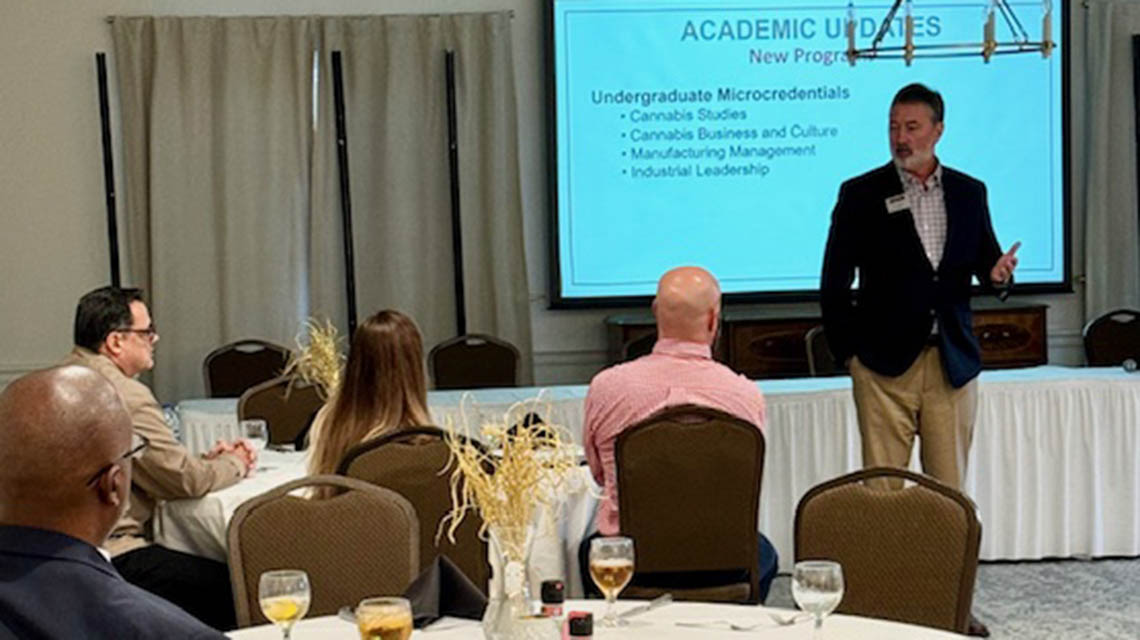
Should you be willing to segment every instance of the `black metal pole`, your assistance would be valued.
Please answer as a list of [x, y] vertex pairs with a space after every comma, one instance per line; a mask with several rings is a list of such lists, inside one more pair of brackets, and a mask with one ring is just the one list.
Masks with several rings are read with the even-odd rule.
[[460, 205], [456, 99], [455, 90], [455, 58], [454, 51], [448, 49], [445, 54], [449, 163], [454, 277], [456, 314], [458, 336], [467, 334], [466, 321], [462, 241]]
[[357, 320], [352, 223], [345, 113], [341, 51], [332, 51], [332, 60], [337, 150], [338, 154], [344, 246], [346, 287], [348, 307], [348, 334], [350, 338], [356, 332]]
[[115, 287], [121, 287], [120, 265], [116, 209], [116, 195], [114, 185], [113, 155], [110, 122], [105, 53], [99, 52], [95, 54], [101, 125], [101, 132], [107, 226], [110, 259], [111, 285]]

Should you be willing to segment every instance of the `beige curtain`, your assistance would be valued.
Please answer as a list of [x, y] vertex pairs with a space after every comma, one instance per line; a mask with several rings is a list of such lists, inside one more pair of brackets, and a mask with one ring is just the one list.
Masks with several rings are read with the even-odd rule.
[[1140, 33], [1140, 3], [1091, 1], [1073, 6], [1074, 19], [1078, 26], [1083, 18], [1083, 68], [1074, 65], [1073, 99], [1074, 103], [1074, 166], [1078, 168], [1076, 184], [1085, 188], [1074, 193], [1074, 209], [1083, 213], [1086, 321], [1118, 307], [1140, 308], [1140, 226], [1138, 222], [1137, 193], [1136, 105], [1133, 84], [1132, 34]]
[[290, 345], [307, 312], [309, 173], [312, 144], [312, 58], [315, 24], [312, 18], [115, 17], [112, 29], [122, 109], [125, 186], [124, 237], [130, 283], [145, 287], [159, 333], [153, 382], [159, 399], [171, 401], [203, 394], [201, 367], [204, 356], [216, 346], [243, 337], [260, 337]]
[[357, 301], [360, 320], [381, 308], [399, 308], [415, 319], [423, 332], [426, 348], [456, 335], [448, 163], [444, 51], [455, 50], [461, 198], [468, 332], [492, 334], [516, 344], [522, 354], [524, 384], [532, 379], [531, 340], [519, 178], [516, 104], [509, 13], [320, 18], [320, 59], [317, 140], [313, 158], [312, 309], [345, 327], [341, 217], [335, 141], [331, 51], [342, 50], [353, 214]]

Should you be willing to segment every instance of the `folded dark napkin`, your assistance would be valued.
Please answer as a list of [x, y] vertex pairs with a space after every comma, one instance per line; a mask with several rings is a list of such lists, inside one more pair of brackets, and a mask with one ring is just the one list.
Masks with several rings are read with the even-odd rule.
[[422, 628], [444, 616], [480, 620], [487, 606], [487, 598], [459, 568], [445, 556], [440, 555], [412, 582], [404, 594], [411, 604], [415, 628]]

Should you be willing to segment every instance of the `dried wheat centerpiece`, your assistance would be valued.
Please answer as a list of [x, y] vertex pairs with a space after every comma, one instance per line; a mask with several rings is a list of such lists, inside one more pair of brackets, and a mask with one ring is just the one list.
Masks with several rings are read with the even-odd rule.
[[541, 397], [514, 404], [499, 420], [485, 421], [474, 431], [467, 419], [470, 411], [460, 411], [462, 425], [450, 420], [444, 425], [452, 457], [447, 468], [452, 469], [451, 478], [452, 508], [440, 526], [446, 526], [449, 539], [454, 540], [454, 533], [468, 512], [474, 510], [482, 517], [481, 536], [492, 538], [507, 563], [524, 563], [527, 555], [528, 533], [534, 523], [536, 510], [542, 506], [554, 508], [564, 495], [569, 472], [577, 465], [576, 452], [563, 426], [535, 420], [536, 416], [550, 418], [553, 414], [550, 403]]
[[304, 345], [299, 335], [296, 340], [298, 348], [292, 353], [282, 374], [315, 386], [321, 398], [327, 401], [339, 386], [345, 360], [342, 348], [344, 342], [330, 320], [309, 319], [304, 326], [308, 341]]

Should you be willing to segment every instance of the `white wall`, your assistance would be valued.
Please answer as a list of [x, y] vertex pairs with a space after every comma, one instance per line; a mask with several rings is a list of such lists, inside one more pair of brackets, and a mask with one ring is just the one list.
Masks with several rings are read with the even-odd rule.
[[[618, 311], [551, 311], [546, 308], [548, 232], [545, 79], [543, 39], [543, 0], [248, 0], [244, 1], [104, 0], [3, 0], [0, 11], [0, 285], [0, 385], [23, 372], [54, 363], [70, 348], [72, 315], [78, 295], [109, 280], [99, 127], [93, 53], [111, 50], [107, 15], [339, 14], [472, 11], [512, 9], [516, 82], [518, 92], [524, 222], [532, 306], [536, 380], [539, 384], [585, 381], [605, 364], [605, 316]], [[1049, 305], [1049, 352], [1053, 363], [1079, 364], [1082, 359], [1079, 335], [1084, 310], [1077, 294], [1029, 298]], [[779, 305], [790, 312], [816, 308], [811, 305]]]

